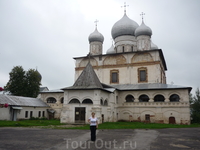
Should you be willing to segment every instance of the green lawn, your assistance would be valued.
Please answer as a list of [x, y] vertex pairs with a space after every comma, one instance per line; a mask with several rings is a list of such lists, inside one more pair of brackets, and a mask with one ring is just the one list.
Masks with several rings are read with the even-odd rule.
[[60, 120], [29, 120], [13, 121], [6, 121], [0, 120], [0, 127], [25, 127], [38, 126], [42, 126], [57, 125], [64, 125], [60, 123]]
[[[200, 124], [183, 125], [169, 124], [163, 124], [151, 123], [133, 122], [106, 122], [102, 124], [99, 124], [99, 129], [153, 129], [172, 128], [187, 128], [196, 127], [200, 127]], [[69, 127], [63, 126], [67, 124], [60, 123], [60, 120], [30, 120], [12, 121], [4, 121], [0, 120], [0, 127], [26, 127], [41, 126], [44, 128], [64, 129], [89, 129], [89, 125], [86, 125], [74, 127]]]

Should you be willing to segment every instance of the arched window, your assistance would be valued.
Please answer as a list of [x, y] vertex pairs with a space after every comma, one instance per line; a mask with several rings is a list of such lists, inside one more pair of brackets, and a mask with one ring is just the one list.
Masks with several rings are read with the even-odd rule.
[[47, 103], [56, 103], [56, 99], [52, 97], [50, 97], [47, 99]]
[[60, 101], [61, 104], [65, 103], [64, 102], [64, 97], [62, 97]]
[[69, 104], [78, 103], [79, 103], [81, 102], [77, 99], [73, 99], [71, 100], [70, 100]]
[[125, 99], [126, 99], [126, 102], [134, 102], [134, 97], [131, 95], [127, 95]]
[[146, 95], [144, 94], [139, 97], [139, 102], [148, 102], [149, 101], [149, 97]]
[[102, 106], [103, 104], [103, 100], [101, 98], [100, 103]]
[[108, 101], [106, 99], [104, 102], [104, 106], [108, 106]]
[[93, 104], [92, 100], [88, 99], [84, 99], [82, 103], [85, 104]]
[[177, 94], [172, 94], [170, 97], [170, 102], [179, 102], [180, 98]]
[[154, 98], [154, 102], [164, 102], [165, 99], [163, 95], [156, 95]]

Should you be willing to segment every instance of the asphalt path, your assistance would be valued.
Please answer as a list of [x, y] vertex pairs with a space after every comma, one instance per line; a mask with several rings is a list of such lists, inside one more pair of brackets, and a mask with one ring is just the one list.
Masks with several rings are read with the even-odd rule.
[[95, 143], [90, 141], [90, 130], [81, 130], [61, 129], [63, 130], [55, 129], [27, 128], [17, 127], [4, 127], [0, 129], [0, 150], [84, 150], [94, 150], [98, 149], [105, 150], [131, 150], [129, 149], [141, 150], [200, 150], [200, 128], [190, 128], [168, 129], [157, 129], [153, 130], [143, 129], [134, 129], [102, 130], [97, 130], [97, 138]]

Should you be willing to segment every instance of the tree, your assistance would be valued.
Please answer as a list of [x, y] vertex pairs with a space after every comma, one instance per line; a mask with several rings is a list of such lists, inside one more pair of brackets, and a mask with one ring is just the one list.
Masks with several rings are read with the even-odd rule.
[[41, 84], [41, 77], [40, 73], [36, 70], [32, 69], [29, 69], [26, 73], [22, 67], [23, 66], [17, 66], [12, 69], [13, 70], [9, 73], [10, 77], [10, 78], [8, 82], [4, 88], [5, 90], [10, 91], [12, 95], [20, 96], [33, 97], [37, 97], [37, 96], [39, 92], [39, 88]]
[[6, 86], [6, 87], [3, 88], [7, 91], [10, 91], [13, 95], [20, 96], [24, 96], [24, 92], [25, 86], [24, 88], [25, 82], [25, 72], [23, 68], [21, 67], [23, 66], [18, 66], [14, 67], [10, 73], [9, 72], [10, 78]]
[[26, 96], [29, 97], [37, 97], [37, 95], [38, 95], [41, 83], [41, 76], [38, 71], [33, 69], [29, 69], [27, 73], [26, 74]]
[[192, 97], [191, 107], [191, 111], [192, 123], [200, 123], [200, 91], [198, 87], [195, 93], [196, 95]]

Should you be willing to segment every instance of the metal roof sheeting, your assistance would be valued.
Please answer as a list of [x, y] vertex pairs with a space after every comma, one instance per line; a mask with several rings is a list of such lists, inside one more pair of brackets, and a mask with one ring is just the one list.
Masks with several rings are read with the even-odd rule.
[[64, 93], [64, 91], [59, 89], [54, 89], [56, 90], [43, 91], [39, 93]]
[[187, 87], [176, 85], [167, 84], [155, 83], [148, 83], [146, 84], [125, 84], [111, 85], [114, 87], [119, 90], [157, 90], [172, 89], [187, 89], [191, 90], [192, 89], [191, 87]]
[[0, 94], [0, 104], [3, 104], [8, 103], [9, 105], [20, 106], [25, 106], [40, 107], [49, 107], [46, 103], [41, 100], [37, 98], [24, 97], [18, 96], [12, 96], [8, 95]]

